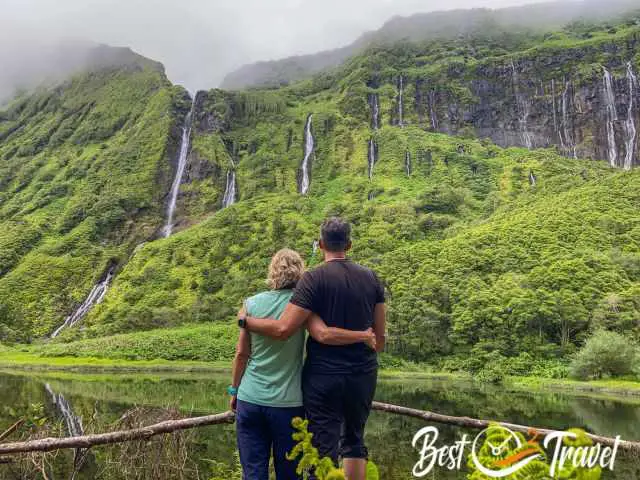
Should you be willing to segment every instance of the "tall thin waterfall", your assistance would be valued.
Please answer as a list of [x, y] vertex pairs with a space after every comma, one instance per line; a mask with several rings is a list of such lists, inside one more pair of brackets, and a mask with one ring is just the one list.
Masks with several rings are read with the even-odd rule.
[[235, 203], [236, 193], [236, 175], [235, 170], [228, 170], [226, 178], [226, 186], [222, 204], [224, 209]]
[[569, 94], [571, 86], [571, 81], [566, 81], [564, 90], [562, 96], [561, 106], [562, 110], [562, 116], [561, 123], [562, 131], [560, 135], [561, 147], [564, 154], [573, 158], [577, 158], [577, 150], [575, 141], [571, 133], [570, 134], [568, 109], [569, 105]]
[[310, 187], [309, 170], [309, 164], [314, 148], [314, 140], [311, 129], [312, 121], [312, 114], [309, 114], [306, 124], [305, 131], [305, 149], [304, 156], [301, 168], [302, 172], [302, 175], [300, 187], [300, 192], [302, 195], [306, 195]]
[[173, 227], [173, 219], [178, 195], [187, 161], [187, 157], [189, 152], [193, 112], [195, 107], [195, 95], [190, 111], [185, 118], [177, 169], [171, 189], [170, 196], [166, 212], [166, 223], [162, 233], [165, 238], [171, 235]]
[[537, 182], [537, 178], [532, 170], [530, 170], [529, 175], [529, 181], [531, 186], [534, 187], [535, 187]]
[[236, 172], [235, 168], [236, 166], [235, 162], [231, 159], [231, 169], [227, 171], [226, 180], [226, 185], [222, 203], [223, 208], [228, 207], [236, 202]]
[[636, 140], [637, 132], [634, 115], [634, 101], [637, 93], [638, 83], [637, 77], [634, 73], [632, 63], [628, 61], [627, 66], [627, 77], [629, 85], [629, 99], [626, 126], [626, 132], [627, 136], [626, 145], [626, 149], [624, 165], [624, 170], [629, 170], [632, 168], [635, 156]]
[[379, 97], [377, 93], [371, 95], [370, 101], [372, 110], [372, 119], [371, 124], [373, 129], [376, 130], [379, 128], [379, 119], [380, 115], [379, 110]]
[[558, 127], [557, 115], [556, 100], [556, 96], [555, 81], [553, 78], [551, 81], [552, 97], [553, 119], [554, 128], [554, 132], [561, 138]]
[[404, 91], [403, 77], [404, 76], [400, 75], [399, 82], [399, 97], [398, 106], [399, 126], [403, 128], [403, 96], [404, 94], [403, 89]]
[[604, 95], [607, 121], [606, 119], [608, 146], [608, 152], [609, 162], [612, 167], [617, 167], [618, 153], [615, 135], [615, 122], [618, 121], [618, 116], [615, 103], [615, 94], [611, 75], [607, 68], [603, 66], [604, 74], [603, 78], [604, 90]]
[[407, 177], [411, 176], [412, 168], [411, 162], [411, 158], [409, 150], [405, 150], [405, 169]]
[[530, 107], [528, 99], [521, 92], [518, 84], [519, 80], [515, 65], [512, 60], [511, 64], [513, 85], [519, 117], [519, 128], [523, 143], [529, 149], [533, 149], [533, 137], [528, 128], [528, 118], [530, 114]]
[[432, 89], [429, 93], [429, 98], [430, 114], [432, 127], [435, 132], [438, 128], [438, 124], [434, 106], [435, 104], [435, 93]]
[[51, 334], [51, 338], [57, 337], [65, 328], [72, 327], [85, 317], [94, 305], [100, 304], [106, 294], [114, 274], [115, 266], [112, 266], [109, 270], [105, 278], [94, 286], [87, 297], [83, 302], [71, 315], [67, 316], [63, 324], [59, 327]]
[[368, 171], [369, 179], [371, 180], [373, 176], [373, 169], [377, 159], [377, 144], [372, 136], [369, 141], [368, 148]]

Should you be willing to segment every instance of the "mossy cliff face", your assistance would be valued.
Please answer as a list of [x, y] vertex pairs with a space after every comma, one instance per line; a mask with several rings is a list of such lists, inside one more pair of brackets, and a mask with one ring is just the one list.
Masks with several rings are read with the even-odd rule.
[[172, 179], [172, 162], [176, 155], [180, 137], [179, 119], [184, 92], [170, 84], [156, 63], [146, 61], [104, 68], [79, 75], [59, 86], [17, 99], [0, 116], [0, 340], [22, 340], [49, 334], [82, 302], [92, 287], [111, 267], [123, 265], [137, 244], [153, 237], [162, 223], [166, 193]]
[[[615, 27], [575, 24], [556, 34], [504, 34], [476, 38], [374, 47], [337, 70], [285, 88], [239, 92], [213, 90], [196, 94], [191, 151], [178, 204], [178, 228], [183, 228], [221, 208], [232, 171], [236, 201], [269, 192], [300, 191], [306, 118], [313, 113], [311, 125], [315, 143], [310, 172], [315, 186], [356, 164], [367, 169], [382, 152], [402, 159], [408, 171], [412, 161], [427, 158], [427, 151], [381, 141], [385, 126], [415, 127], [422, 130], [472, 138], [486, 138], [503, 147], [552, 148], [567, 158], [602, 159], [619, 168], [629, 168], [640, 163], [640, 86], [638, 82], [640, 30], [632, 19]], [[372, 145], [363, 152], [362, 145]]]
[[351, 68], [349, 87], [355, 97], [351, 99], [348, 108], [363, 112], [366, 104], [365, 92], [379, 97], [382, 107], [382, 121], [399, 125], [402, 107], [402, 123], [417, 125], [424, 129], [455, 135], [472, 135], [490, 139], [499, 145], [532, 148], [556, 147], [561, 154], [575, 158], [594, 158], [606, 160], [615, 167], [628, 168], [639, 164], [640, 85], [636, 79], [640, 69], [640, 28], [628, 27], [614, 33], [602, 32], [588, 39], [558, 38], [551, 37], [537, 46], [501, 55], [484, 57], [466, 44], [447, 58], [439, 59], [430, 49], [407, 45], [376, 51], [375, 56], [391, 62], [377, 63], [369, 60]]

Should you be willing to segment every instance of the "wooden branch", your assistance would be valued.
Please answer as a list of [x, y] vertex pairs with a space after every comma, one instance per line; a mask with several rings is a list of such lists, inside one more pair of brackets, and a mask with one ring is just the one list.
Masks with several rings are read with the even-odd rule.
[[[118, 443], [136, 440], [147, 440], [156, 435], [170, 433], [181, 430], [217, 424], [229, 424], [234, 422], [235, 416], [233, 412], [225, 412], [220, 414], [176, 420], [169, 420], [145, 427], [128, 430], [73, 437], [57, 438], [49, 438], [31, 441], [0, 444], [0, 464], [11, 460], [1, 456], [36, 451], [44, 452], [68, 448], [90, 448], [94, 446]], [[473, 429], [484, 429], [493, 424], [498, 424], [517, 432], [527, 433], [534, 429], [544, 435], [554, 432], [553, 430], [531, 427], [503, 422], [483, 420], [466, 417], [456, 417], [379, 402], [373, 402], [373, 410], [406, 416], [432, 423], [437, 423]], [[640, 453], [640, 442], [620, 440], [619, 449], [633, 452]], [[594, 441], [606, 446], [613, 446], [616, 439], [590, 434], [586, 434]]]
[[[492, 424], [498, 424], [511, 430], [523, 433], [527, 433], [533, 430], [543, 435], [545, 435], [555, 432], [553, 430], [495, 421], [481, 420], [468, 417], [456, 417], [444, 415], [428, 411], [424, 411], [395, 405], [377, 402], [373, 402], [372, 410], [374, 410], [411, 417], [423, 420], [427, 422], [432, 422], [474, 429], [484, 429], [488, 427]], [[618, 449], [635, 452], [640, 452], [640, 442], [620, 440]], [[594, 442], [599, 443], [605, 446], [613, 446], [616, 439], [586, 433]]]
[[1, 434], [0, 435], [0, 442], [7, 438], [8, 437], [12, 434], [23, 424], [25, 420], [24, 419], [20, 419], [17, 421], [5, 431]]
[[220, 414], [176, 420], [170, 420], [139, 428], [128, 430], [81, 436], [60, 438], [48, 438], [30, 441], [0, 444], [0, 455], [14, 454], [28, 452], [39, 451], [44, 452], [68, 448], [90, 448], [94, 446], [138, 440], [147, 440], [154, 436], [192, 428], [218, 424], [228, 424], [234, 422], [235, 416], [233, 412], [226, 412]]

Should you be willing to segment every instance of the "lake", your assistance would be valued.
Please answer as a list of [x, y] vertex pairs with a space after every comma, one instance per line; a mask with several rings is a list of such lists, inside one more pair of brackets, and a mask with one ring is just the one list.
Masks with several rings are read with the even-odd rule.
[[[0, 432], [4, 431], [16, 418], [34, 404], [41, 404], [50, 427], [39, 435], [66, 435], [71, 431], [93, 433], [143, 425], [182, 415], [199, 415], [221, 412], [227, 409], [228, 398], [225, 391], [229, 381], [229, 373], [167, 374], [116, 373], [86, 374], [36, 371], [24, 372], [2, 371], [0, 375]], [[376, 400], [451, 415], [499, 420], [533, 426], [560, 429], [579, 427], [591, 432], [612, 437], [619, 435], [626, 440], [640, 440], [640, 398], [592, 396], [550, 392], [528, 392], [479, 385], [469, 381], [441, 379], [381, 378], [376, 396]], [[214, 425], [150, 442], [137, 442], [120, 447], [97, 447], [88, 452], [62, 452], [45, 458], [35, 457], [10, 465], [0, 465], [0, 479], [43, 478], [43, 470], [49, 479], [70, 479], [76, 463], [78, 479], [163, 478], [210, 479], [216, 471], [218, 478], [233, 478], [231, 473], [236, 463], [234, 425]], [[412, 478], [411, 470], [418, 459], [418, 452], [411, 447], [412, 436], [426, 424], [422, 421], [375, 411], [368, 426], [367, 440], [372, 458], [379, 466], [383, 480], [403, 480]], [[605, 473], [602, 478], [631, 480], [640, 478], [640, 461], [626, 454], [619, 454], [614, 471]], [[452, 444], [466, 432], [472, 439], [479, 432], [438, 425], [440, 432], [439, 445]], [[461, 472], [437, 468], [425, 478], [436, 479], [466, 479], [466, 466]]]

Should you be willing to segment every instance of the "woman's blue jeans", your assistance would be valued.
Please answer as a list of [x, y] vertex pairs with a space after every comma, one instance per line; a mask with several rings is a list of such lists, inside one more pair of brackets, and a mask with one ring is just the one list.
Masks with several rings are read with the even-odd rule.
[[237, 440], [243, 472], [243, 480], [269, 480], [269, 459], [273, 450], [274, 464], [277, 480], [298, 480], [302, 477], [296, 474], [297, 461], [290, 461], [285, 457], [293, 448], [296, 442], [291, 438], [294, 431], [290, 421], [296, 417], [304, 418], [304, 407], [267, 407], [237, 400], [236, 420]]

